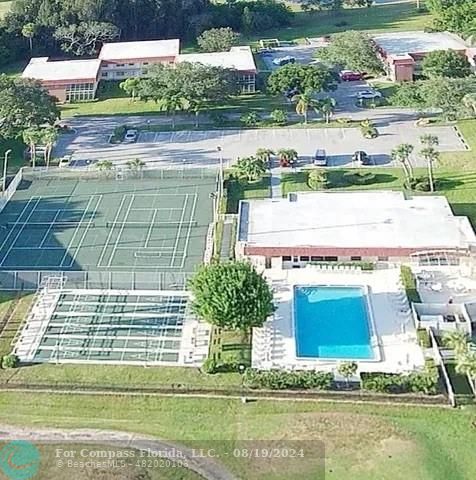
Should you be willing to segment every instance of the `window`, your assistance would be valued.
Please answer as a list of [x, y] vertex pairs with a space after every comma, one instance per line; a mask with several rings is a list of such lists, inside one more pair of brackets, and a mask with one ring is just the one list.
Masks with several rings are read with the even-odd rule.
[[119, 71], [120, 72], [116, 72], [116, 77], [123, 77], [125, 74], [125, 72]]
[[143, 66], [145, 66], [149, 65], [149, 62], [143, 62]]
[[120, 63], [116, 64], [116, 67], [123, 67], [126, 65], [124, 64], [118, 64]]
[[324, 257], [320, 256], [311, 256], [311, 261], [314, 262], [318, 262], [323, 261]]
[[360, 256], [351, 256], [350, 259], [352, 261], [361, 261], [362, 259], [362, 257]]
[[330, 262], [336, 262], [338, 261], [338, 257], [336, 256], [325, 256], [324, 259], [325, 261]]
[[283, 263], [285, 261], [291, 261], [292, 259], [292, 257], [290, 256], [283, 256], [282, 259]]
[[108, 72], [102, 72], [101, 74], [102, 78], [107, 78], [108, 76]]
[[132, 63], [127, 64], [130, 66], [134, 66], [136, 64]]
[[90, 100], [94, 99], [95, 93], [95, 89], [96, 85], [93, 83], [82, 83], [78, 84], [71, 84], [66, 86], [66, 102], [74, 102]]
[[379, 261], [384, 262], [388, 261], [389, 257], [388, 259], [388, 256], [378, 256], [377, 259]]
[[302, 256], [301, 255], [300, 260], [304, 262], [308, 262], [309, 260], [309, 256]]

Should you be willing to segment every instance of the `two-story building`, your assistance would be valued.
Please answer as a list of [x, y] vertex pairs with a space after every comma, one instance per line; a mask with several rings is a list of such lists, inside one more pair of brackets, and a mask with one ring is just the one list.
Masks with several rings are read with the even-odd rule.
[[146, 41], [130, 42], [105, 43], [102, 48], [99, 54], [99, 58], [101, 62], [101, 79], [106, 80], [122, 80], [125, 78], [146, 76], [149, 66], [156, 64], [174, 64], [179, 55], [180, 43], [178, 39], [166, 40]]

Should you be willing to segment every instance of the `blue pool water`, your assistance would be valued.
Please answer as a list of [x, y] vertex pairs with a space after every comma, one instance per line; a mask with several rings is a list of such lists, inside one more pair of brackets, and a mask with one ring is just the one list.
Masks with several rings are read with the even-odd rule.
[[294, 286], [294, 310], [295, 336], [297, 356], [303, 358], [360, 359], [373, 359], [374, 355], [370, 339], [369, 320], [364, 289], [360, 287], [316, 286]]

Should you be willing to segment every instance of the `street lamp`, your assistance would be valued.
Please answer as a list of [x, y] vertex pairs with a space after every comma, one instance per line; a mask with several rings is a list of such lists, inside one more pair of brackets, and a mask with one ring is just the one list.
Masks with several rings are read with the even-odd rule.
[[241, 402], [244, 404], [246, 404], [248, 400], [244, 393], [244, 374], [246, 369], [245, 365], [241, 364], [238, 367], [240, 375], [241, 375]]
[[7, 172], [8, 158], [9, 154], [13, 151], [10, 149], [6, 151], [4, 157], [3, 176], [2, 191], [5, 192], [6, 188]]

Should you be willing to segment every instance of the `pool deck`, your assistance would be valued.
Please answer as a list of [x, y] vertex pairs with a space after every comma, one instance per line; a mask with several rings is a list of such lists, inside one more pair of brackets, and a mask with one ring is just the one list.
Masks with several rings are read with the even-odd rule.
[[277, 309], [273, 317], [261, 328], [253, 330], [252, 367], [262, 369], [283, 368], [288, 370], [317, 369], [321, 371], [334, 371], [340, 360], [300, 358], [296, 356], [293, 319], [293, 289], [295, 285], [324, 285], [363, 286], [368, 288], [373, 328], [372, 342], [377, 354], [374, 360], [357, 360], [359, 372], [377, 372], [400, 373], [413, 370], [424, 365], [423, 353], [417, 342], [414, 324], [409, 306], [400, 281], [400, 268], [392, 268], [370, 272], [363, 272], [359, 270], [322, 270], [317, 267], [310, 266], [303, 269], [281, 270], [267, 270], [266, 275], [273, 287], [275, 294], [275, 304]]

